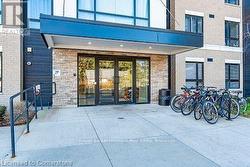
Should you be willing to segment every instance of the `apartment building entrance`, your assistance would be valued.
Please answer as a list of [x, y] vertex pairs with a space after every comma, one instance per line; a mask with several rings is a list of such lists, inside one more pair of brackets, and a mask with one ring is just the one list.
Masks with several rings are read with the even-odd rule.
[[78, 58], [78, 106], [100, 105], [117, 104], [147, 103], [151, 102], [150, 101], [150, 60], [147, 58], [127, 57], [99, 56], [95, 56], [79, 55]]

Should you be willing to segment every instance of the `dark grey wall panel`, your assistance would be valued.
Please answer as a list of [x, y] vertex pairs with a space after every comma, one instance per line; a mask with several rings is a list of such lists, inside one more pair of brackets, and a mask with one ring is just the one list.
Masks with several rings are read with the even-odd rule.
[[250, 1], [248, 0], [243, 0], [243, 34], [244, 54], [244, 58], [243, 56], [244, 62], [244, 92], [245, 96], [250, 97]]
[[[25, 36], [24, 39], [24, 88], [26, 88], [30, 87], [35, 83], [41, 83], [43, 101], [43, 105], [52, 105], [52, 55], [52, 51], [48, 49], [44, 42], [40, 33], [40, 30], [30, 30], [30, 34]], [[32, 53], [27, 53], [27, 47], [31, 47], [32, 49]], [[31, 62], [32, 64], [33, 65], [28, 66], [26, 62]]]

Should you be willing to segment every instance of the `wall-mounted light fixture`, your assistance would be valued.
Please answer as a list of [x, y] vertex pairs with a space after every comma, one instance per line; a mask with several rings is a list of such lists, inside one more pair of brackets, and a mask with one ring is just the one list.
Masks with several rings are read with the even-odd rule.
[[33, 65], [32, 64], [29, 60], [26, 64], [29, 66]]

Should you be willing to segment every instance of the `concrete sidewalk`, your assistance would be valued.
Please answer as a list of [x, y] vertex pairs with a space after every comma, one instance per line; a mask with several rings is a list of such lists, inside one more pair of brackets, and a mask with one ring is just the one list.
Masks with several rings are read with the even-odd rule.
[[130, 166], [137, 167], [150, 167], [154, 166], [159, 167], [211, 167], [216, 166], [233, 167], [237, 166], [244, 167], [250, 167], [250, 162], [249, 155], [250, 145], [249, 141], [250, 135], [250, 120], [242, 118], [232, 121], [226, 121], [222, 119], [215, 125], [209, 125], [204, 120], [196, 121], [191, 117], [185, 117], [172, 111], [167, 107], [163, 107], [156, 105], [122, 105], [118, 106], [102, 106], [77, 108], [55, 109], [44, 112], [40, 112], [39, 119], [32, 122], [31, 127], [31, 133], [22, 136], [17, 144], [17, 156], [14, 160], [6, 159], [6, 161], [13, 163], [21, 163], [23, 162], [32, 163], [38, 166], [42, 164], [46, 166], [52, 166], [52, 162], [64, 163], [68, 166], [85, 167], [124, 167]]
[[7, 155], [10, 150], [10, 128], [8, 127], [0, 127], [0, 159], [6, 157], [4, 156], [8, 156]]
[[[7, 157], [10, 151], [11, 147], [11, 143], [10, 140], [11, 142], [10, 131], [10, 127], [0, 127], [0, 161], [3, 158]], [[17, 142], [20, 137], [21, 137], [25, 130], [25, 125], [20, 125], [22, 126], [16, 126], [15, 129], [15, 136]], [[0, 166], [1, 167], [1, 163]]]

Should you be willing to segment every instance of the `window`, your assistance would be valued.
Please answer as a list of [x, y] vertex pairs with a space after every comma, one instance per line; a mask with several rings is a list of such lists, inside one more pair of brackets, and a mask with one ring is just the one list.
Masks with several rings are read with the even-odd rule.
[[136, 25], [141, 26], [148, 26], [149, 20], [148, 21], [149, 15], [149, 2], [146, 0], [136, 0], [136, 17], [137, 17], [136, 21]]
[[225, 3], [237, 5], [239, 5], [239, 0], [225, 0]]
[[239, 89], [240, 87], [240, 65], [238, 64], [226, 64], [225, 69], [225, 77], [226, 89]]
[[186, 86], [189, 87], [196, 87], [203, 86], [204, 84], [204, 77], [203, 70], [204, 72], [203, 63], [197, 62], [186, 62]]
[[78, 18], [83, 19], [100, 21], [116, 23], [132, 25], [143, 26], [149, 26], [149, 0], [78, 0]]
[[96, 10], [99, 12], [115, 14], [117, 15], [132, 16], [134, 15], [134, 0], [96, 0]]
[[239, 47], [240, 43], [239, 42], [239, 24], [238, 22], [226, 21], [225, 22], [225, 42], [226, 46], [237, 47]]
[[150, 64], [149, 60], [141, 59], [137, 59], [136, 62], [136, 103], [147, 103], [149, 102], [149, 98], [150, 90], [149, 92], [150, 82], [150, 73], [149, 68]]
[[75, 0], [53, 0], [53, 15], [58, 16], [67, 17], [76, 18], [76, 14], [78, 13], [76, 13], [77, 1]]
[[39, 18], [40, 20], [40, 14], [52, 14], [52, 0], [28, 0], [28, 20], [29, 28], [34, 28], [39, 29], [40, 27]]
[[2, 0], [0, 0], [0, 26], [2, 23]]
[[203, 33], [203, 17], [190, 15], [186, 15], [185, 18], [185, 30], [186, 32], [201, 33], [199, 34]]
[[0, 92], [2, 92], [2, 53], [0, 51]]

